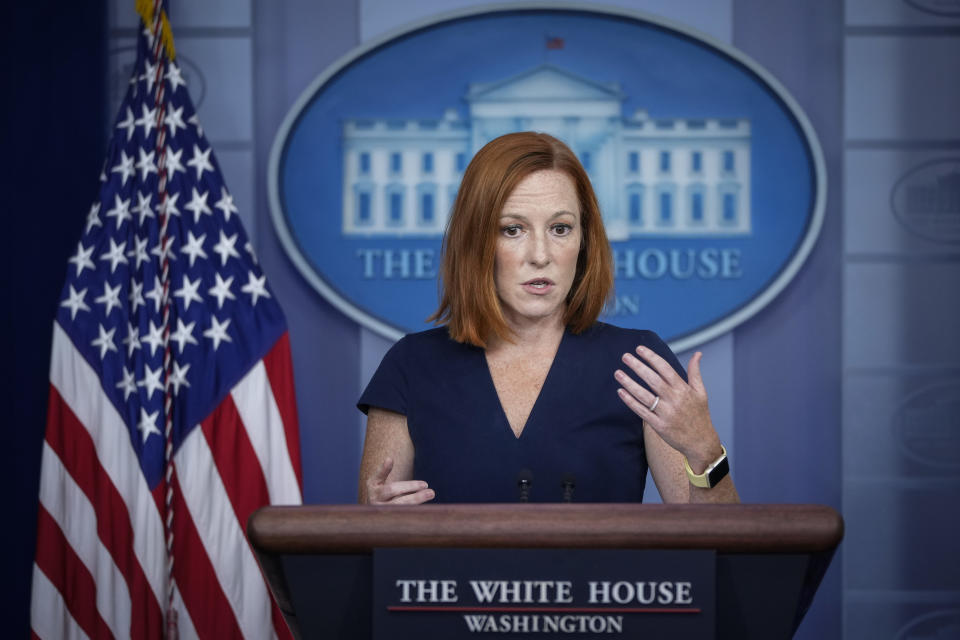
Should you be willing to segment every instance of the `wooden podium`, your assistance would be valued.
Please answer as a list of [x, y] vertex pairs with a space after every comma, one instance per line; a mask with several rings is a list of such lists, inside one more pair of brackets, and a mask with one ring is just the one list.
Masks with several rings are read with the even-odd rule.
[[704, 549], [716, 551], [716, 638], [791, 638], [806, 612], [843, 534], [843, 519], [831, 507], [812, 505], [469, 504], [403, 507], [333, 506], [265, 507], [251, 515], [247, 532], [278, 604], [296, 638], [371, 638], [372, 551], [376, 548], [437, 548]]

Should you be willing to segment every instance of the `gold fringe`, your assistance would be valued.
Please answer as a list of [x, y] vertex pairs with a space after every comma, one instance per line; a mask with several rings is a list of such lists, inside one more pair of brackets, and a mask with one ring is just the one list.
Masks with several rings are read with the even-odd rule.
[[[170, 26], [166, 12], [161, 9], [160, 22], [160, 36], [168, 59], [174, 60], [176, 56], [171, 26]], [[154, 0], [135, 0], [135, 8], [141, 19], [147, 27], [152, 29], [154, 22]]]

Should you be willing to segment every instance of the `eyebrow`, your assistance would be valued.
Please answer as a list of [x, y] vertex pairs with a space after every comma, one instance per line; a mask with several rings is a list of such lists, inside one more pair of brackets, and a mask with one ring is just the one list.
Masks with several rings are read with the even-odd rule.
[[[511, 218], [524, 221], [528, 221], [528, 218], [524, 214], [503, 212], [500, 216], [500, 218]], [[560, 210], [550, 216], [549, 220], [553, 220], [559, 217], [566, 215], [577, 218], [577, 215], [573, 212], [565, 210]]]

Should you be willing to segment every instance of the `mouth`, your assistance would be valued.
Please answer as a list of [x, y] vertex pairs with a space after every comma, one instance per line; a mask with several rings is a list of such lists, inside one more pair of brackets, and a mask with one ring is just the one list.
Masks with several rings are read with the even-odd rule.
[[529, 287], [535, 290], [543, 290], [548, 288], [555, 284], [553, 281], [547, 278], [537, 278], [526, 281], [523, 284], [524, 287]]

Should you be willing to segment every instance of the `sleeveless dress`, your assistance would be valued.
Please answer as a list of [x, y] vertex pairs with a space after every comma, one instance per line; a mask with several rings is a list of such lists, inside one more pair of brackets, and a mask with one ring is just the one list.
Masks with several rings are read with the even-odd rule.
[[522, 471], [531, 481], [529, 501], [558, 502], [564, 498], [563, 482], [573, 480], [573, 502], [641, 502], [647, 470], [641, 419], [620, 401], [613, 373], [618, 367], [630, 373], [620, 358], [642, 344], [662, 356], [686, 380], [686, 375], [675, 355], [655, 333], [598, 323], [578, 336], [565, 331], [555, 357], [520, 437], [514, 436], [500, 402], [482, 349], [453, 341], [444, 327], [405, 336], [388, 351], [356, 406], [365, 413], [373, 406], [405, 415], [415, 451], [414, 478], [426, 481], [436, 494], [435, 502], [517, 502], [520, 494], [518, 480]]

